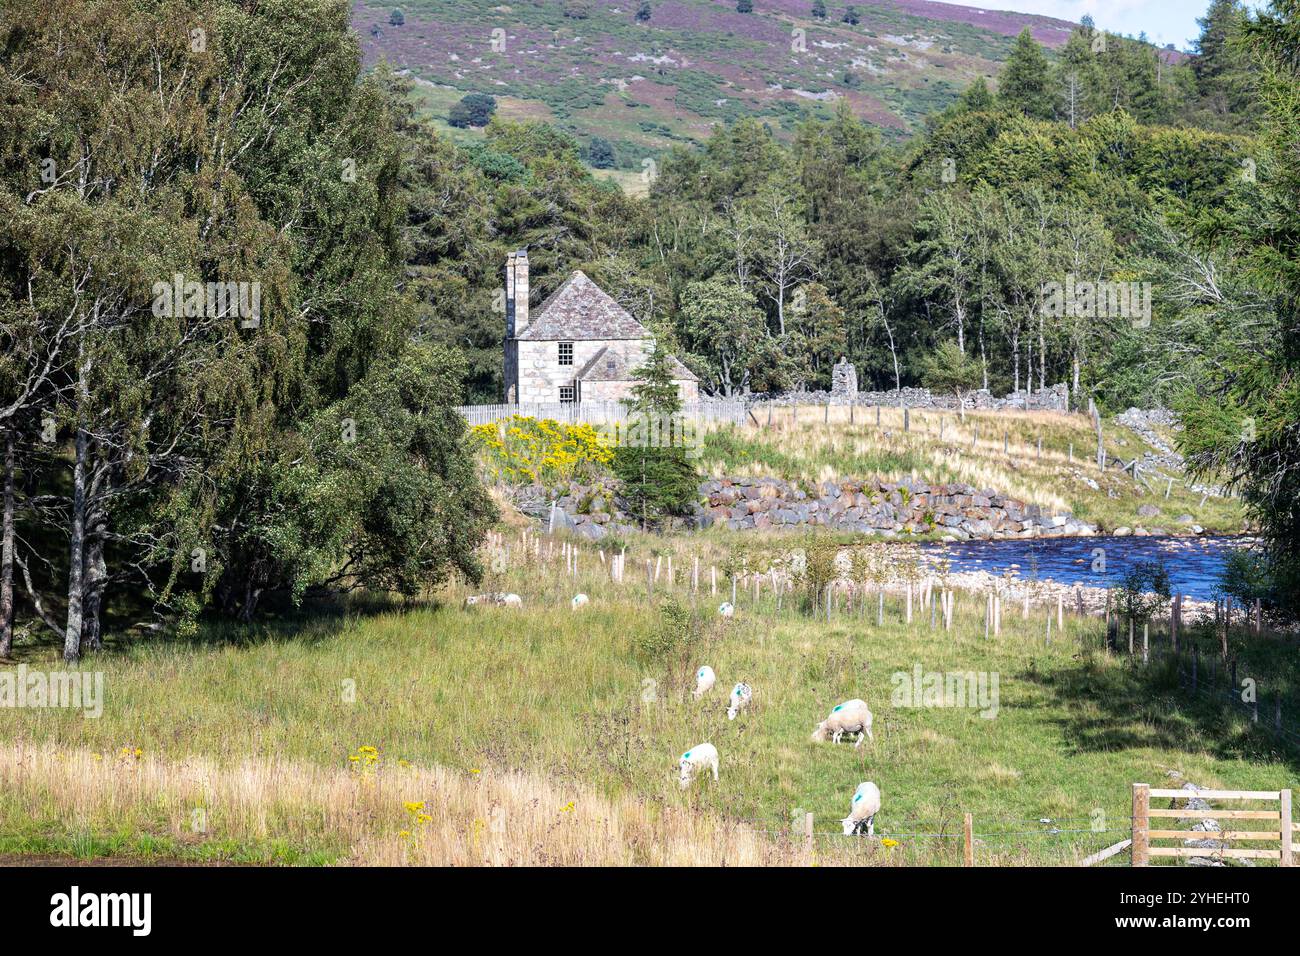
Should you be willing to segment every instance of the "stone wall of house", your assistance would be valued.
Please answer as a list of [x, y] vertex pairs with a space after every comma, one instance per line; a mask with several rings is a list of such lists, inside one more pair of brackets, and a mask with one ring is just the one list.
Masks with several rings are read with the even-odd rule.
[[510, 344], [516, 351], [519, 388], [516, 393], [518, 402], [560, 402], [560, 387], [573, 384], [577, 374], [601, 349], [607, 347], [621, 355], [630, 369], [644, 363], [647, 341], [638, 339], [621, 340], [578, 340], [573, 342], [573, 363], [565, 366], [559, 365], [559, 342], [522, 340]]
[[[892, 484], [878, 479], [826, 481], [812, 490], [780, 479], [739, 477], [706, 480], [699, 485], [700, 499], [691, 516], [678, 522], [682, 527], [699, 529], [722, 525], [735, 530], [796, 530], [819, 527], [885, 538], [934, 532], [949, 540], [1046, 536], [1092, 536], [1097, 530], [1067, 513], [1049, 514], [1036, 505], [964, 484], [930, 484], [914, 479]], [[616, 480], [590, 485], [572, 484], [556, 490], [533, 485], [515, 491], [515, 503], [520, 510], [549, 525], [554, 501], [556, 530], [572, 530], [596, 540], [638, 529], [638, 517], [627, 512], [628, 504], [620, 495]]]

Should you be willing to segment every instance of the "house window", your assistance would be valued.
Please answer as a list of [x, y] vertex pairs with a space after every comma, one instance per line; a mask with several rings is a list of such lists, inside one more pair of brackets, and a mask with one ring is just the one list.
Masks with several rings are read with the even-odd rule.
[[559, 388], [560, 403], [574, 403], [576, 400], [576, 387], [573, 385], [564, 385]]
[[572, 342], [560, 342], [558, 345], [558, 362], [560, 366], [572, 366], [574, 363], [574, 347]]

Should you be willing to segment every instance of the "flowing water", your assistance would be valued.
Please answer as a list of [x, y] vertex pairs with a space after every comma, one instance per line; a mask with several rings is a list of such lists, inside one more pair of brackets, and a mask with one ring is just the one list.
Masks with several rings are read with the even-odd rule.
[[[1115, 587], [1137, 562], [1160, 562], [1169, 574], [1172, 593], [1182, 593], [1195, 600], [1212, 600], [1218, 579], [1230, 551], [1248, 547], [1254, 539], [1241, 537], [1125, 537], [1053, 538], [974, 541], [923, 545], [926, 552], [947, 554], [953, 572], [984, 571], [998, 576], [1009, 570], [1022, 579], [1049, 579], [1058, 583], [1103, 588]], [[1104, 549], [1104, 574], [1093, 570], [1095, 550]]]

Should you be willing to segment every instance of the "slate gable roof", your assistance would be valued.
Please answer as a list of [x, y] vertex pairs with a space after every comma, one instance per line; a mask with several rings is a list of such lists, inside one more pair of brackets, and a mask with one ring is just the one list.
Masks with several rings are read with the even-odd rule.
[[639, 339], [650, 338], [650, 332], [579, 270], [572, 273], [538, 308], [529, 325], [517, 338], [524, 341], [562, 341]]
[[606, 347], [600, 349], [575, 377], [579, 381], [589, 382], [606, 381], [627, 381], [633, 377], [623, 358], [619, 353], [611, 351]]
[[[634, 380], [635, 376], [622, 356], [606, 347], [597, 352], [574, 378], [579, 381], [587, 382], [612, 381], [622, 382]], [[697, 377], [674, 356], [668, 356], [673, 381], [698, 381]]]

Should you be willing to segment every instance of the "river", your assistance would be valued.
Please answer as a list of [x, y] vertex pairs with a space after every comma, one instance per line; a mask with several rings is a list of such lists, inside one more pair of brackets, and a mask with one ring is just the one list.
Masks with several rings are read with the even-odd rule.
[[[1172, 593], [1182, 593], [1195, 600], [1214, 600], [1214, 591], [1228, 554], [1233, 550], [1248, 547], [1254, 539], [1241, 537], [1216, 537], [1128, 536], [1114, 537], [985, 540], [923, 545], [924, 550], [932, 554], [943, 553], [950, 559], [952, 572], [984, 571], [998, 576], [1010, 570], [1023, 579], [1048, 579], [1061, 584], [1105, 588], [1117, 585], [1129, 569], [1139, 562], [1159, 561], [1169, 573]], [[1094, 551], [1104, 549], [1105, 573], [1093, 571]]]

